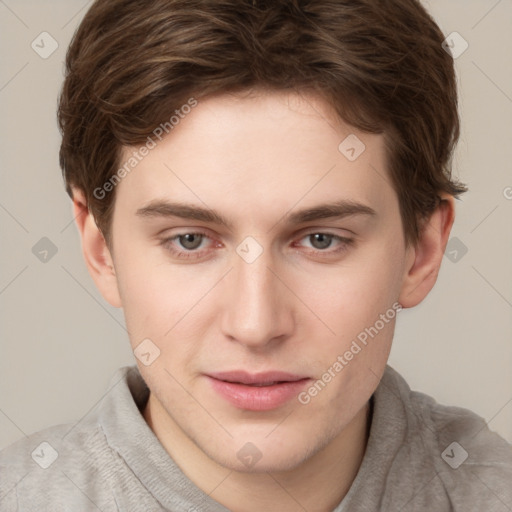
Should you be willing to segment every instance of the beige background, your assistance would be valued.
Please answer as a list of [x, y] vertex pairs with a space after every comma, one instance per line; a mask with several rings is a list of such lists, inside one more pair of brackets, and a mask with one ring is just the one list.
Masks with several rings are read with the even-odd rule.
[[[0, 403], [0, 448], [18, 439], [53, 424], [75, 422], [86, 415], [101, 398], [116, 367], [134, 363], [121, 313], [105, 303], [97, 292], [83, 262], [76, 229], [72, 223], [71, 204], [63, 188], [58, 161], [59, 136], [55, 119], [56, 100], [61, 81], [65, 49], [89, 3], [82, 0], [54, 0], [50, 1], [0, 0], [1, 65], [0, 78], [0, 133], [1, 155], [0, 222], [2, 231], [0, 288], [1, 314]], [[440, 402], [470, 408], [485, 418], [493, 429], [512, 442], [512, 176], [511, 171], [512, 153], [512, 3], [508, 0], [432, 0], [425, 3], [447, 35], [456, 30], [470, 45], [455, 62], [461, 85], [462, 138], [456, 155], [455, 172], [471, 189], [459, 203], [453, 235], [468, 249], [455, 263], [445, 256], [437, 287], [420, 307], [401, 313], [390, 363], [405, 376], [412, 388], [431, 394]], [[30, 46], [43, 30], [51, 34], [60, 47], [44, 60]], [[48, 237], [59, 251], [44, 264], [36, 258], [31, 249], [43, 237]]]

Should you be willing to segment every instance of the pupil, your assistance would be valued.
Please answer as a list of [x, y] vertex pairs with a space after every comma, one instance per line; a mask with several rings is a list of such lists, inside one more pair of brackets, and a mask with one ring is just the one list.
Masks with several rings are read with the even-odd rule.
[[200, 244], [202, 240], [202, 235], [198, 234], [187, 234], [180, 237], [180, 242], [182, 246], [188, 249], [196, 249]]
[[312, 244], [315, 248], [320, 249], [324, 249], [329, 247], [332, 241], [332, 235], [328, 235], [320, 233], [315, 233], [317, 234], [311, 235], [313, 237]]

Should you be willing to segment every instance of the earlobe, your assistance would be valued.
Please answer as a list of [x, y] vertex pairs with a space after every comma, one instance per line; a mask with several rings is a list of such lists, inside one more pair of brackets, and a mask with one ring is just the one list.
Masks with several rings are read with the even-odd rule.
[[400, 304], [405, 308], [413, 307], [420, 303], [428, 294], [435, 284], [454, 219], [455, 209], [453, 196], [446, 195], [441, 197], [441, 202], [422, 228], [419, 239], [416, 245], [410, 248], [410, 256], [407, 265], [407, 273], [404, 278], [399, 299]]
[[104, 237], [99, 229], [93, 216], [88, 209], [86, 200], [83, 192], [77, 189], [73, 189], [73, 210], [76, 224], [81, 237], [83, 254], [89, 272], [101, 294], [113, 307], [122, 307], [118, 286], [113, 259]]

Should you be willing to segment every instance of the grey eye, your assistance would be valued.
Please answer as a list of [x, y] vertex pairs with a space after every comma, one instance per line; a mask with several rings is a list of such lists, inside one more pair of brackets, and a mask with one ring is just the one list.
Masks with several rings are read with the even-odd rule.
[[201, 244], [204, 235], [196, 233], [189, 233], [184, 235], [180, 235], [178, 238], [180, 244], [185, 248], [190, 250], [197, 249]]
[[331, 244], [334, 237], [334, 235], [332, 235], [321, 233], [315, 233], [308, 236], [312, 245], [316, 249], [324, 249], [328, 248]]

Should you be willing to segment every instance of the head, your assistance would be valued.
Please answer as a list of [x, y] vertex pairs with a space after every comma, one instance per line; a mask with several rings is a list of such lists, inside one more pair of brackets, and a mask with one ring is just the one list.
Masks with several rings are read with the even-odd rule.
[[[250, 441], [264, 456], [251, 471], [290, 469], [326, 447], [350, 425], [375, 390], [388, 358], [398, 309], [416, 306], [434, 285], [454, 215], [453, 199], [465, 189], [451, 178], [451, 157], [459, 132], [456, 85], [452, 59], [441, 47], [444, 36], [417, 0], [310, 2], [152, 0], [142, 5], [134, 0], [99, 0], [90, 7], [68, 50], [65, 81], [59, 103], [59, 121], [63, 137], [60, 157], [68, 192], [73, 198], [88, 269], [107, 302], [124, 310], [132, 348], [150, 347], [151, 364], [137, 360], [141, 372], [164, 412], [209, 458], [231, 468], [245, 469], [237, 451]], [[240, 369], [254, 377], [275, 370], [288, 373], [294, 398], [279, 400], [270, 391], [252, 406], [240, 395], [227, 399], [222, 381], [246, 379], [226, 374]]]

